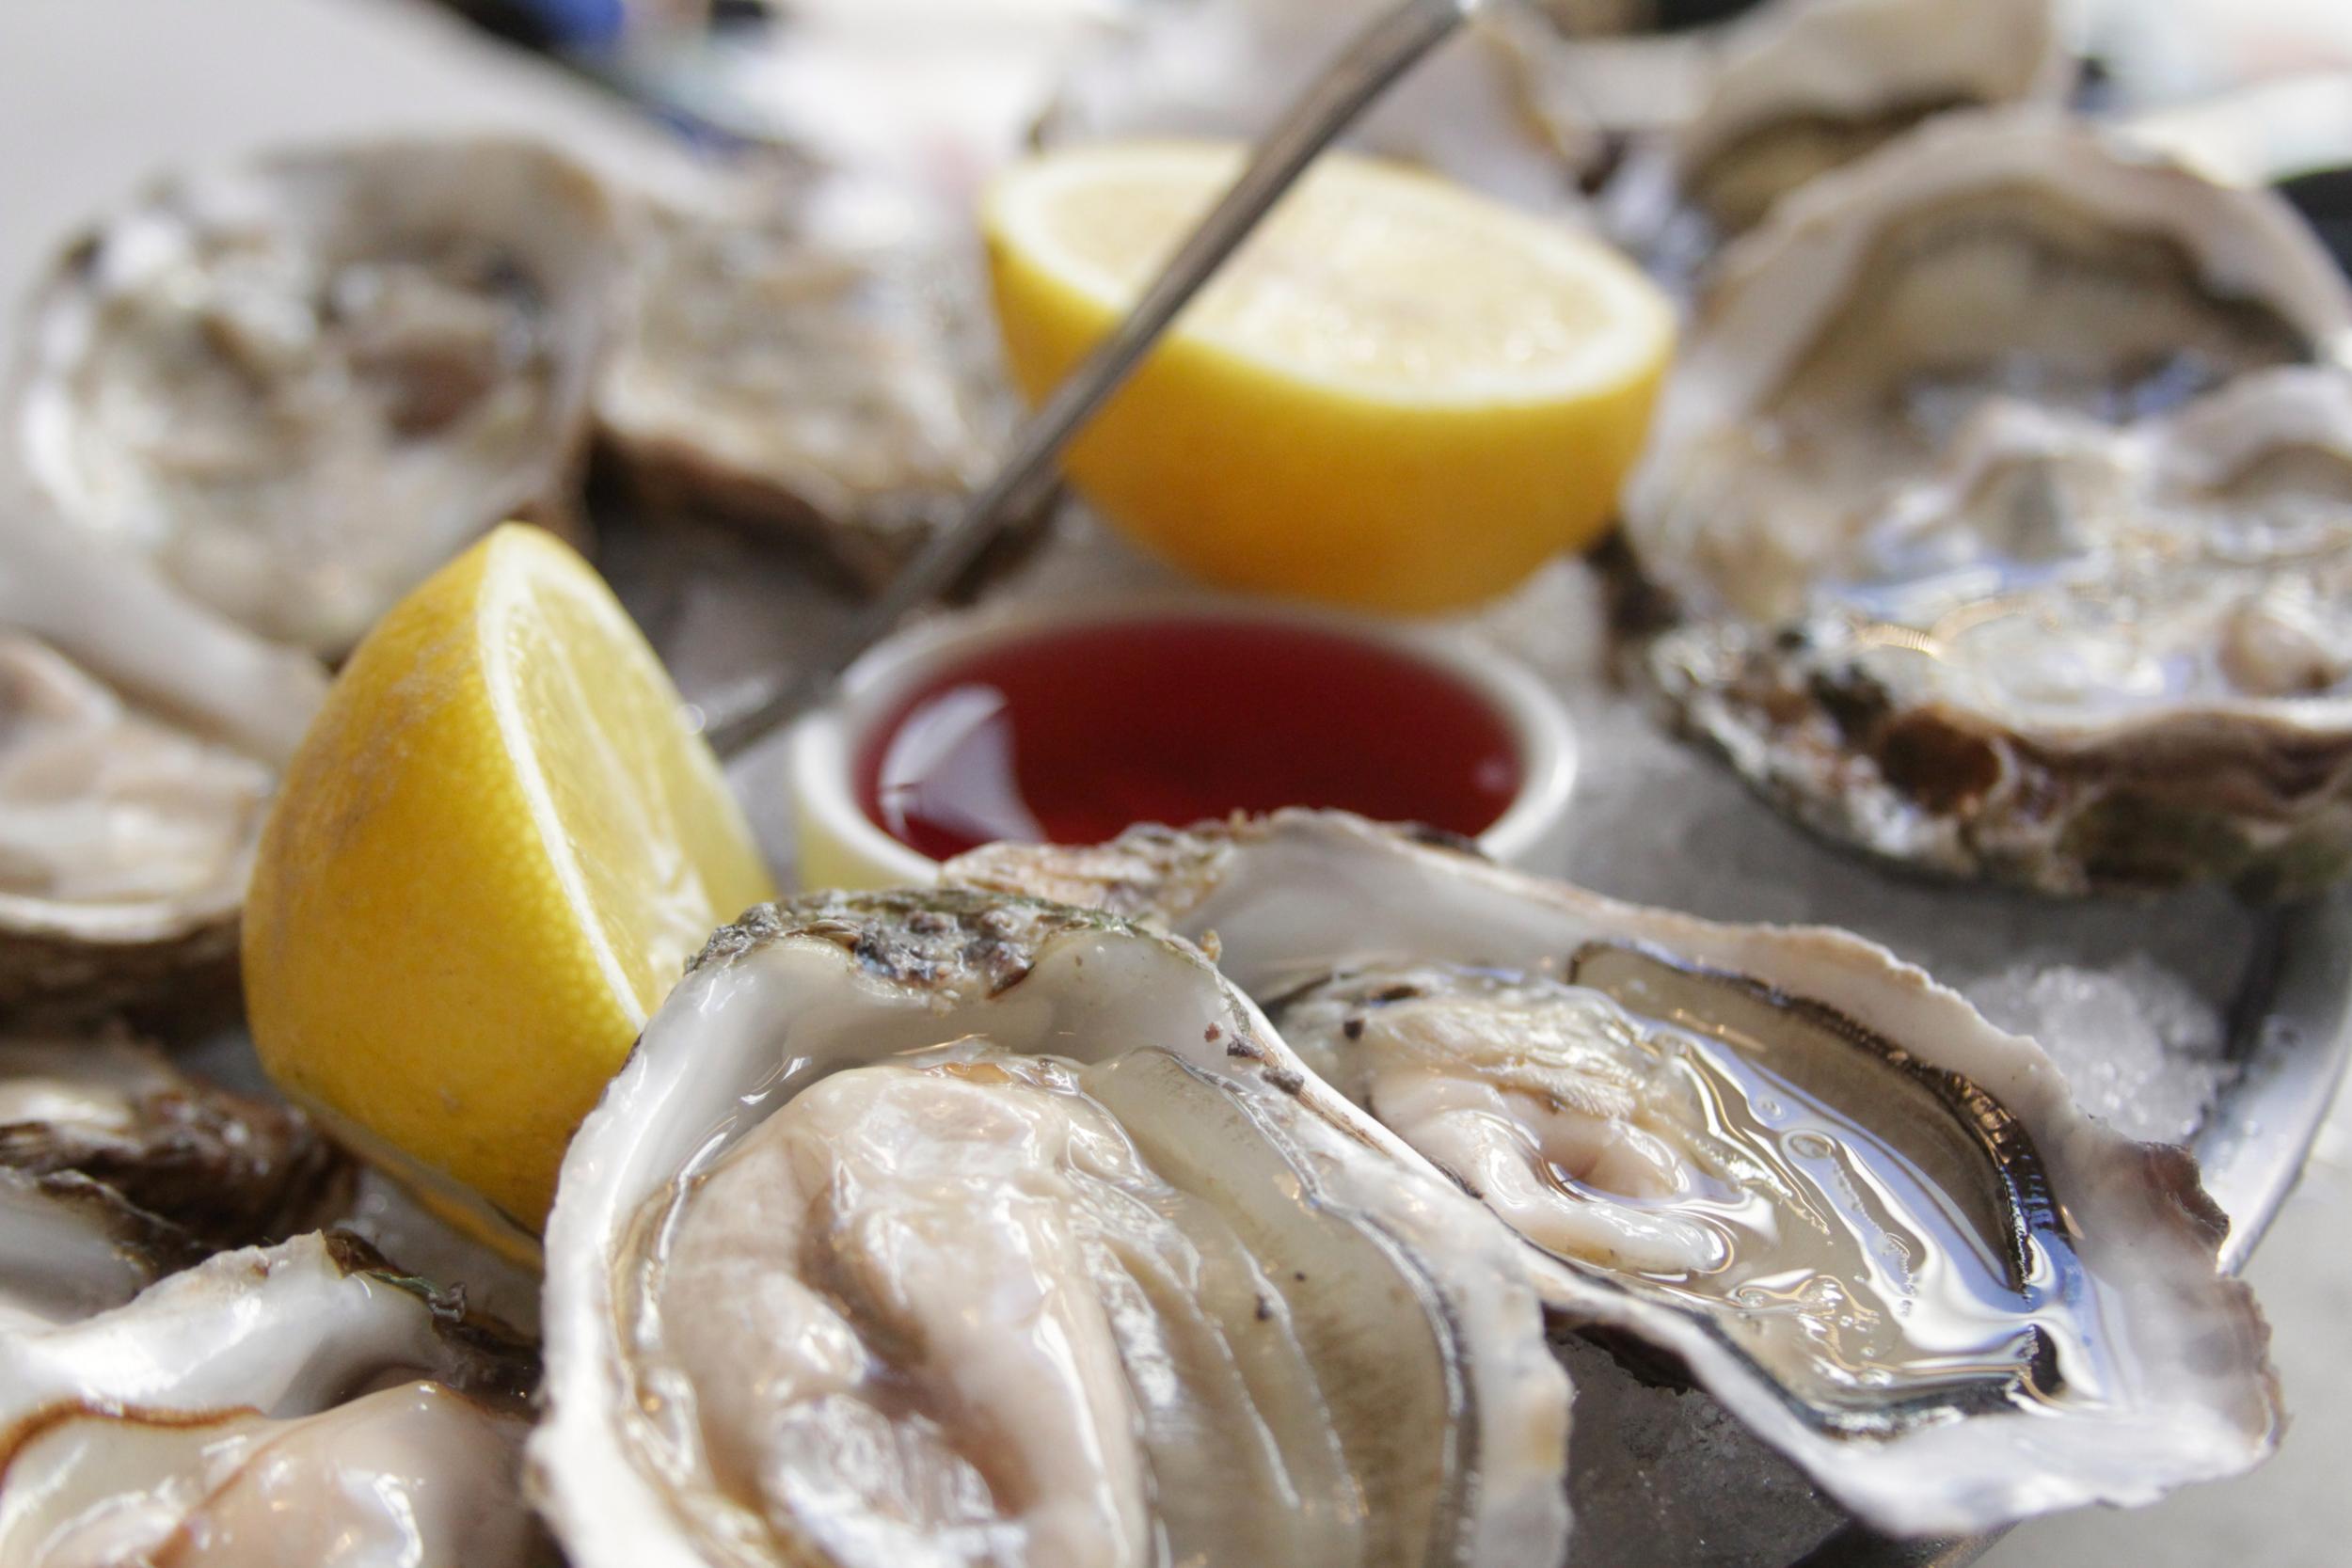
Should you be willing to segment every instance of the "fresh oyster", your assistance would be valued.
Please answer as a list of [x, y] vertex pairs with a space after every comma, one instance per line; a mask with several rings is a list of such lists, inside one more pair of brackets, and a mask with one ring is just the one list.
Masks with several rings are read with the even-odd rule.
[[29, 502], [9, 514], [0, 543], [0, 1008], [32, 1005], [85, 1012], [127, 1006], [183, 1016], [225, 1006], [233, 995], [236, 921], [263, 816], [279, 768], [325, 692], [326, 676], [310, 657], [266, 644], [178, 597], [137, 561], [63, 531]]
[[867, 585], [883, 581], [960, 513], [966, 492], [987, 479], [1013, 420], [1011, 394], [996, 372], [973, 267], [907, 203], [846, 177], [760, 182], [645, 211], [636, 246], [635, 315], [602, 382], [596, 406], [602, 438], [642, 499], [656, 510], [685, 508], [809, 537]]
[[1473, 1192], [1521, 1233], [1549, 1303], [1573, 1322], [1629, 1333], [1677, 1355], [1724, 1405], [1865, 1519], [1900, 1534], [1965, 1531], [2081, 1502], [2143, 1503], [2171, 1486], [2242, 1471], [2269, 1451], [2279, 1419], [2262, 1319], [2244, 1286], [2216, 1275], [2224, 1225], [2182, 1150], [2133, 1144], [2079, 1114], [2049, 1059], [1878, 947], [1829, 929], [1724, 927], [1536, 880], [1339, 814], [1287, 813], [1189, 833], [1144, 828], [1098, 849], [993, 846], [948, 864], [951, 881], [1041, 893], [1217, 937], [1224, 969], [1272, 1011], [1301, 1059]]
[[1703, 94], [1690, 117], [1640, 143], [1612, 181], [1605, 204], [1616, 230], [1672, 274], [1689, 273], [1718, 245], [1757, 224], [1781, 196], [1867, 154], [1931, 115], [1954, 109], [2058, 99], [2071, 83], [2074, 67], [2052, 0], [1809, 0], [1760, 8], [1753, 18], [1727, 30], [1724, 49], [1711, 64]]
[[72, 1170], [43, 1175], [0, 1165], [0, 1339], [23, 1328], [75, 1322], [127, 1303], [162, 1276], [202, 1260], [205, 1251], [183, 1227], [136, 1208], [103, 1183]]
[[115, 1030], [91, 1036], [15, 1034], [0, 1037], [0, 1164], [42, 1180], [71, 1173], [101, 1182], [144, 1212], [171, 1222], [210, 1251], [280, 1240], [313, 1227], [339, 1207], [347, 1194], [347, 1167], [299, 1111], [199, 1082], [180, 1071], [159, 1052]]
[[220, 1249], [282, 1239], [333, 1212], [347, 1193], [347, 1167], [297, 1112], [194, 1081], [152, 1049], [115, 1030], [82, 1035], [17, 1033], [0, 1038], [0, 1327], [72, 1322], [125, 1303], [156, 1279]]
[[403, 593], [490, 525], [509, 516], [568, 526], [620, 255], [610, 203], [595, 179], [551, 150], [526, 142], [452, 139], [281, 151], [237, 166], [172, 178], [73, 244], [34, 296], [14, 415], [26, 469], [73, 524], [147, 552], [187, 593], [265, 637], [338, 657]]
[[547, 1514], [580, 1568], [715, 1562], [1146, 1564], [1172, 1561], [1554, 1565], [1563, 1556], [1566, 1396], [1514, 1243], [1482, 1210], [1297, 1067], [1254, 1009], [1192, 947], [1095, 915], [1017, 898], [902, 892], [764, 907], [719, 934], [660, 1011], [568, 1153], [548, 1237], [548, 1417], [531, 1447]]
[[520, 1495], [518, 1465], [533, 1365], [526, 1348], [392, 1271], [356, 1240], [310, 1234], [271, 1249], [227, 1253], [150, 1289], [129, 1304], [66, 1326], [20, 1327], [0, 1341], [0, 1560], [38, 1568], [123, 1562], [395, 1568], [433, 1562], [506, 1568], [554, 1561]]
[[1625, 508], [1631, 554], [1687, 622], [1653, 645], [1649, 664], [1686, 724], [1810, 827], [1915, 865], [2071, 892], [2219, 877], [2272, 893], [2316, 887], [2352, 861], [2352, 290], [2289, 208], [2268, 193], [2225, 188], [2051, 116], [1949, 116], [1795, 197], [1731, 252], [1668, 389]]

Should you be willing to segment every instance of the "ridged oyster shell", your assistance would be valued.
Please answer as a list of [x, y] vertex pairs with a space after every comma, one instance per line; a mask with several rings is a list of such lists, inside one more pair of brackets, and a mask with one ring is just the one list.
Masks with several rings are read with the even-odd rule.
[[514, 516], [577, 531], [576, 490], [621, 258], [612, 204], [597, 180], [553, 150], [527, 141], [404, 140], [284, 151], [167, 180], [69, 245], [32, 300], [11, 415], [25, 470], [72, 524], [148, 554], [185, 592], [262, 636], [337, 657], [405, 590], [494, 523]]
[[949, 863], [949, 882], [1050, 895], [1216, 940], [1224, 970], [1273, 1012], [1299, 1055], [1513, 1222], [1549, 1302], [1570, 1322], [1630, 1334], [1674, 1354], [1726, 1407], [1865, 1520], [1897, 1534], [1961, 1533], [2084, 1502], [2145, 1503], [2174, 1485], [2238, 1473], [2269, 1452], [2280, 1420], [2263, 1320], [2245, 1287], [2216, 1273], [2224, 1225], [2182, 1150], [2131, 1143], [2081, 1115], [2040, 1048], [1992, 1027], [1959, 997], [1870, 943], [1831, 929], [1732, 927], [1632, 906], [1526, 877], [1340, 814], [1290, 813], [1184, 832], [1142, 828], [1096, 849], [993, 846]]
[[2352, 290], [2290, 209], [2267, 193], [2222, 187], [2052, 116], [1949, 116], [1807, 189], [1729, 253], [1661, 403], [1650, 450], [1626, 498], [1627, 541], [1683, 622], [1650, 648], [1649, 666], [1686, 725], [1808, 827], [1910, 864], [2069, 892], [2225, 878], [2258, 892], [2289, 893], [2330, 881], [2352, 863], [2352, 646], [2340, 632], [2352, 585]]
[[2055, 102], [2072, 82], [2074, 67], [2053, 0], [1799, 0], [1762, 8], [1726, 29], [1723, 48], [1707, 71], [1704, 91], [1689, 118], [1640, 140], [1610, 184], [1602, 204], [1613, 229], [1673, 276], [1692, 270], [1719, 245], [1760, 222], [1777, 199], [1822, 174], [1855, 161], [1936, 113], [2027, 102]]
[[1013, 422], [1014, 404], [995, 366], [974, 261], [910, 201], [858, 179], [813, 174], [752, 179], [688, 198], [646, 201], [633, 224], [631, 312], [597, 393], [599, 437], [642, 502], [658, 511], [685, 509], [807, 539], [869, 587], [884, 580], [959, 515], [968, 491], [986, 480]]
[[1553, 1565], [1564, 1552], [1566, 1393], [1509, 1235], [1412, 1154], [1299, 1070], [1255, 1010], [1189, 946], [1098, 916], [1023, 899], [942, 892], [826, 896], [760, 909], [720, 934], [662, 1008], [570, 1148], [548, 1237], [548, 1418], [531, 1447], [545, 1510], [579, 1568], [660, 1568], [705, 1561], [1146, 1563], [1168, 1560]]
[[138, 1209], [176, 1227], [207, 1251], [279, 1241], [316, 1226], [346, 1198], [348, 1167], [300, 1112], [283, 1104], [226, 1090], [183, 1074], [156, 1048], [112, 1029], [85, 1034], [12, 1032], [0, 1036], [0, 1164], [40, 1180], [72, 1175], [103, 1183]]
[[325, 673], [310, 657], [269, 645], [185, 600], [156, 578], [149, 563], [72, 533], [29, 498], [9, 505], [0, 543], [0, 1006], [82, 1015], [120, 1007], [177, 1022], [233, 1006], [236, 920], [264, 814], [280, 768], [326, 690]]

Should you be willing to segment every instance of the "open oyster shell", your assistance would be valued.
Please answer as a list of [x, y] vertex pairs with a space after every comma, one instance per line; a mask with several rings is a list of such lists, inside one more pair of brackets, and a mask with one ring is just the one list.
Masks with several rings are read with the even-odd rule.
[[330, 1562], [360, 1568], [457, 1562], [486, 1568], [522, 1568], [555, 1560], [522, 1499], [517, 1474], [533, 1361], [524, 1346], [396, 1272], [352, 1237], [309, 1234], [272, 1248], [222, 1254], [87, 1321], [0, 1335], [0, 1559], [30, 1568], [150, 1560], [264, 1568]]
[[145, 1212], [173, 1223], [209, 1251], [279, 1241], [318, 1225], [348, 1196], [348, 1166], [298, 1110], [202, 1083], [178, 1070], [163, 1053], [115, 1030], [93, 1035], [0, 1035], [0, 1164], [40, 1179], [72, 1173], [103, 1183]]
[[1692, 112], [1675, 125], [1640, 139], [1612, 182], [1604, 204], [1613, 229], [1672, 276], [1692, 272], [1718, 245], [1759, 223], [1780, 197], [1871, 151], [1931, 116], [1954, 109], [2058, 100], [2071, 84], [2075, 70], [2053, 0], [1801, 0], [1766, 6], [1729, 28]]
[[959, 514], [967, 492], [987, 479], [1015, 417], [1011, 393], [997, 372], [974, 263], [912, 205], [858, 181], [815, 176], [749, 182], [686, 200], [648, 203], [639, 216], [633, 248], [633, 312], [596, 395], [600, 437], [641, 500], [656, 510], [686, 509], [808, 539], [869, 587], [885, 580]]
[[310, 657], [269, 645], [183, 599], [155, 578], [147, 562], [72, 534], [30, 500], [10, 507], [0, 545], [0, 1006], [82, 1014], [127, 1006], [168, 1018], [192, 1018], [232, 1003], [237, 914], [276, 776], [326, 691], [326, 674]]
[[184, 1228], [135, 1207], [110, 1187], [74, 1170], [42, 1174], [0, 1165], [0, 1338], [27, 1327], [72, 1323], [125, 1304], [161, 1277], [202, 1260], [206, 1252]]
[[610, 201], [594, 178], [550, 150], [517, 140], [419, 140], [280, 151], [234, 166], [172, 177], [72, 244], [32, 299], [12, 417], [26, 469], [72, 524], [149, 553], [182, 589], [262, 636], [339, 657], [397, 596], [490, 525], [512, 516], [568, 528], [620, 256]]
[[1190, 946], [1100, 916], [1018, 898], [943, 893], [828, 896], [760, 909], [718, 935], [662, 1008], [568, 1153], [548, 1237], [548, 1418], [531, 1443], [544, 1510], [580, 1568], [733, 1562], [1233, 1562], [1556, 1564], [1565, 1547], [1565, 1383], [1544, 1348], [1539, 1313], [1508, 1233], [1413, 1155], [1298, 1069], [1253, 1008]]
[[155, 1280], [221, 1249], [277, 1241], [314, 1225], [342, 1207], [349, 1193], [349, 1168], [298, 1112], [193, 1080], [153, 1049], [115, 1029], [83, 1034], [15, 1032], [0, 1037], [0, 1328], [69, 1323], [126, 1303]]
[[992, 846], [948, 864], [951, 882], [1043, 894], [1216, 937], [1226, 972], [1272, 1011], [1298, 1056], [1513, 1224], [1549, 1302], [1572, 1322], [1629, 1333], [1674, 1354], [1726, 1407], [1842, 1502], [1881, 1528], [1909, 1534], [1967, 1531], [2079, 1503], [2145, 1503], [2173, 1485], [2238, 1473], [2268, 1453], [2280, 1420], [2265, 1326], [2247, 1289], [2216, 1274], [2224, 1225], [2182, 1150], [2131, 1143], [2082, 1116], [2039, 1047], [1993, 1028], [1960, 998], [1868, 942], [1830, 929], [1731, 927], [1618, 903], [1336, 814], [1297, 813], [1187, 832], [1145, 828], [1091, 850]]
[[2352, 586], [2352, 290], [2290, 209], [2267, 193], [2222, 187], [2051, 116], [1949, 116], [1801, 193], [1730, 252], [1661, 402], [1649, 451], [1626, 498], [1627, 540], [1644, 576], [1665, 590], [1685, 623], [1654, 643], [1648, 663], [1685, 723], [1809, 827], [1915, 865], [2071, 892], [2219, 878], [2269, 893], [2308, 889], [2343, 874], [2352, 849], [2352, 649], [2340, 633]]

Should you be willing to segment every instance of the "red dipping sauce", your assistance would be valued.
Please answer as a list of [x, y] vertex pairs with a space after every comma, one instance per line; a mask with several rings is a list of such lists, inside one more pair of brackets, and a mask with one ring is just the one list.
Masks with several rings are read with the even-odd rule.
[[1508, 722], [1480, 692], [1452, 674], [1408, 654], [1335, 632], [1245, 619], [1172, 618], [1114, 622], [1042, 631], [974, 653], [913, 691], [871, 732], [855, 762], [859, 800], [867, 816], [900, 842], [939, 860], [997, 839], [1086, 845], [1113, 837], [1135, 821], [1174, 824], [1290, 806], [1333, 807], [1476, 835], [1501, 816], [1521, 785], [1522, 761]]

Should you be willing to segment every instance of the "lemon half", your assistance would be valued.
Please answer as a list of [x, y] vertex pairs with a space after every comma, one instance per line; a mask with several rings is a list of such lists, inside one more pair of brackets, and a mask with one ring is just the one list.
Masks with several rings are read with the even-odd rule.
[[543, 1222], [564, 1146], [653, 1010], [715, 927], [774, 893], [739, 807], [655, 654], [591, 566], [543, 531], [509, 524], [418, 587], [368, 635], [341, 673], [289, 770], [262, 839], [244, 924], [243, 960], [250, 1025], [263, 1065], [282, 1089], [469, 1229], [512, 1246]]
[[[1212, 282], [1071, 450], [1065, 468], [1092, 503], [1136, 540], [1184, 568], [1223, 584], [1397, 610], [1429, 612], [1472, 603], [1509, 589], [1558, 549], [1588, 544], [1606, 528], [1640, 444], [1675, 336], [1672, 307], [1629, 261], [1594, 238], [1402, 166], [1334, 153], [1316, 165]], [[1009, 361], [1025, 396], [1040, 400], [1116, 322], [1243, 166], [1241, 149], [1211, 144], [1131, 142], [1055, 151], [1014, 166], [991, 186], [982, 212], [995, 305]]]

